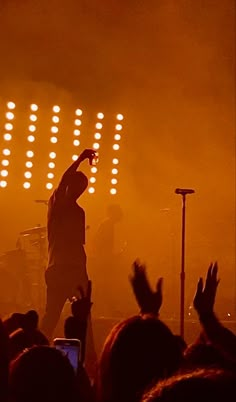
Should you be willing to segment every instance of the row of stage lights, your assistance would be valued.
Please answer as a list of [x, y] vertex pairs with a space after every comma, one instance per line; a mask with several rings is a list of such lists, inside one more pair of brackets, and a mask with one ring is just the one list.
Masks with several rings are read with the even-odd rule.
[[[33, 160], [37, 135], [38, 105], [34, 104], [30, 104], [30, 110], [28, 132], [27, 140], [28, 146], [26, 153], [24, 179], [23, 188], [28, 189], [31, 187]], [[54, 186], [53, 182], [54, 176], [54, 170], [56, 166], [56, 159], [57, 155], [56, 151], [56, 147], [58, 140], [60, 117], [60, 107], [56, 104], [52, 109], [53, 114], [51, 120], [51, 133], [50, 142], [53, 148], [49, 155], [47, 178], [46, 188], [51, 191]], [[118, 181], [117, 177], [119, 172], [118, 169], [119, 160], [117, 157], [117, 152], [120, 148], [123, 115], [118, 113], [116, 117], [117, 122], [116, 122], [112, 148], [113, 154], [110, 182], [111, 183], [110, 194], [114, 195], [117, 194], [117, 187]], [[4, 142], [11, 144], [10, 143], [12, 139], [12, 132], [14, 128], [13, 121], [15, 117], [14, 112], [16, 106], [14, 102], [8, 102], [5, 117], [6, 117], [5, 130], [3, 137]], [[0, 172], [0, 187], [3, 188], [7, 187], [8, 169], [11, 158], [11, 152], [10, 145], [2, 150], [3, 157], [1, 162], [2, 166], [2, 170]], [[97, 121], [95, 125], [94, 142], [92, 147], [99, 155], [100, 143], [102, 137], [102, 133], [104, 114], [100, 112], [97, 115]], [[73, 147], [77, 148], [81, 144], [79, 139], [81, 134], [80, 127], [83, 124], [81, 118], [83, 113], [81, 109], [75, 109], [75, 115], [73, 137]], [[95, 193], [95, 186], [97, 179], [98, 168], [99, 164], [91, 167], [91, 175], [89, 179], [89, 185], [88, 192], [91, 194]], [[72, 156], [72, 160], [76, 160], [78, 157], [78, 152]]]

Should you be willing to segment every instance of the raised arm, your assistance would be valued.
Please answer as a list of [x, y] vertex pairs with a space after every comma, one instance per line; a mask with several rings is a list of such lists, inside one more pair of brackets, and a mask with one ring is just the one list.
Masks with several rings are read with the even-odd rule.
[[64, 196], [69, 182], [71, 177], [77, 170], [82, 162], [87, 159], [89, 160], [90, 165], [92, 165], [92, 162], [96, 155], [96, 152], [92, 149], [85, 149], [79, 156], [77, 160], [73, 162], [69, 168], [65, 171], [62, 177], [56, 192], [57, 197]]

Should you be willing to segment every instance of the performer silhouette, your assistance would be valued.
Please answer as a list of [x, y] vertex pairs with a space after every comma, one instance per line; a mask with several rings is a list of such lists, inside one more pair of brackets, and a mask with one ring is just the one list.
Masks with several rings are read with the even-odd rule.
[[78, 158], [66, 171], [63, 175], [59, 185], [50, 198], [48, 206], [48, 218], [47, 222], [48, 238], [48, 267], [46, 271], [45, 278], [47, 287], [46, 300], [46, 309], [42, 324], [42, 330], [49, 338], [51, 337], [60, 317], [61, 312], [67, 299], [75, 295], [76, 290], [80, 285], [86, 293], [88, 278], [86, 267], [86, 254], [84, 249], [85, 241], [85, 212], [76, 202], [86, 189], [88, 185], [88, 178], [80, 171], [76, 171], [84, 160], [88, 159], [91, 164], [96, 155], [94, 150], [90, 149], [85, 149]]

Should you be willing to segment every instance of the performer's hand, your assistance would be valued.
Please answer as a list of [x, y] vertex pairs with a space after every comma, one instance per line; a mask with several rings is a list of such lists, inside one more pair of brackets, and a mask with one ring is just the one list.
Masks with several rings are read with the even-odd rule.
[[158, 315], [160, 308], [162, 304], [162, 288], [163, 278], [159, 278], [156, 285], [156, 291], [152, 290], [149, 283], [146, 272], [146, 266], [142, 265], [136, 260], [133, 265], [133, 273], [130, 278], [131, 284], [135, 297], [140, 308], [142, 314], [151, 314]]
[[217, 278], [218, 266], [216, 261], [215, 263], [211, 263], [209, 267], [205, 284], [204, 288], [203, 285], [203, 278], [200, 278], [197, 285], [197, 288], [193, 303], [194, 307], [198, 313], [198, 314], [211, 313], [213, 312], [217, 288], [219, 283], [219, 279]]
[[90, 166], [91, 164], [92, 166], [92, 162], [95, 157], [96, 157], [96, 153], [95, 150], [91, 149], [85, 149], [81, 154], [79, 157], [79, 158], [81, 162], [87, 159], [89, 159]]
[[72, 299], [71, 308], [72, 314], [73, 316], [78, 318], [82, 321], [88, 320], [87, 319], [89, 314], [93, 303], [91, 302], [92, 284], [91, 280], [88, 281], [88, 286], [87, 291], [85, 296], [84, 291], [82, 287], [78, 287], [78, 291], [79, 291], [81, 296], [80, 298], [74, 297]]

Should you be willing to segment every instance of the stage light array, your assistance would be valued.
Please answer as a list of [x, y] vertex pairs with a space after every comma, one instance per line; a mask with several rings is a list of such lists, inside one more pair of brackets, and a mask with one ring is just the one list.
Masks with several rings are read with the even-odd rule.
[[91, 173], [89, 180], [90, 185], [89, 186], [88, 191], [91, 195], [95, 193], [95, 189], [97, 178], [96, 178], [98, 171], [98, 166], [99, 158], [98, 158], [100, 146], [100, 142], [102, 137], [102, 133], [103, 123], [101, 122], [104, 118], [104, 114], [100, 111], [97, 115], [97, 121], [95, 125], [94, 142], [92, 148], [96, 151], [97, 157], [94, 164], [90, 169]]
[[[0, 111], [4, 113], [4, 117], [1, 131], [1, 153], [0, 188], [5, 188], [10, 186], [10, 178], [18, 168], [17, 164], [23, 165], [23, 181], [19, 182], [19, 186], [27, 190], [31, 189], [34, 177], [36, 173], [35, 155], [41, 152], [46, 152], [43, 158], [42, 173], [44, 170], [45, 180], [42, 186], [47, 190], [52, 190], [55, 185], [55, 174], [57, 166], [57, 156], [60, 156], [64, 149], [67, 153], [67, 137], [62, 138], [61, 133], [61, 109], [59, 105], [54, 105], [51, 109], [49, 116], [49, 127], [45, 131], [45, 124], [43, 120], [38, 126], [39, 112], [39, 106], [35, 103], [29, 104], [27, 115], [19, 120], [20, 126], [18, 126], [18, 120], [15, 116], [15, 109], [19, 115], [20, 107], [12, 101], [8, 101]], [[104, 127], [105, 118], [104, 113], [100, 112], [95, 115], [92, 133], [86, 132], [86, 136], [83, 135], [82, 139], [83, 147], [92, 148], [96, 151], [97, 157], [90, 168], [88, 194], [95, 194], [99, 189], [103, 189], [105, 193], [109, 193], [114, 197], [118, 192], [118, 182], [120, 158], [120, 147], [123, 130], [123, 115], [119, 113], [115, 117], [115, 123], [113, 119], [112, 137], [110, 138], [109, 134], [110, 128]], [[72, 139], [69, 141], [72, 147], [72, 161], [77, 160], [80, 153], [81, 139], [81, 129], [83, 121], [84, 113], [81, 108], [74, 108]], [[100, 168], [100, 151], [103, 146], [103, 136], [106, 141], [104, 147], [110, 146], [110, 152], [106, 151]], [[15, 148], [19, 146], [22, 153], [22, 146], [25, 147], [25, 141], [27, 146], [23, 150], [24, 156], [17, 159], [17, 163], [13, 162], [13, 158], [19, 151]], [[107, 185], [103, 177], [100, 188], [98, 186], [98, 173], [102, 176], [104, 171], [106, 178], [109, 173]], [[41, 137], [41, 133], [49, 132], [49, 141]], [[43, 114], [40, 106], [40, 118]], [[25, 140], [22, 135], [22, 131], [25, 132]], [[112, 165], [109, 170], [109, 161], [111, 161]]]
[[8, 183], [8, 178], [10, 161], [11, 151], [12, 132], [14, 127], [13, 122], [15, 116], [14, 112], [15, 108], [15, 103], [11, 101], [7, 103], [7, 109], [5, 115], [5, 120], [3, 138], [3, 142], [2, 157], [1, 164], [2, 168], [0, 172], [0, 187], [3, 188], [7, 187]]
[[120, 151], [121, 132], [123, 128], [122, 124], [120, 123], [123, 119], [123, 115], [121, 114], [117, 114], [116, 119], [115, 131], [113, 145], [112, 144], [113, 154], [112, 164], [111, 175], [111, 183], [110, 194], [112, 195], [116, 195], [117, 193], [117, 189], [118, 179], [117, 177], [119, 172], [118, 167], [119, 163], [118, 154], [119, 149]]
[[54, 185], [53, 182], [55, 176], [54, 171], [56, 164], [56, 159], [57, 155], [56, 150], [56, 145], [58, 142], [58, 137], [59, 127], [58, 127], [60, 120], [60, 118], [58, 114], [60, 113], [60, 108], [58, 105], [54, 105], [52, 109], [53, 113], [51, 120], [51, 126], [50, 130], [51, 134], [50, 135], [51, 150], [49, 153], [49, 158], [47, 176], [46, 189], [48, 190], [52, 190]]

